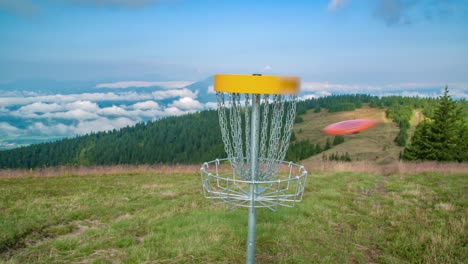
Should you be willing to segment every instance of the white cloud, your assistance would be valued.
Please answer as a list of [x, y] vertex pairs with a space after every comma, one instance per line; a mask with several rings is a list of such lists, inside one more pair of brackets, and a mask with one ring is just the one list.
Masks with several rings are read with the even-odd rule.
[[131, 126], [138, 122], [139, 121], [132, 120], [128, 118], [122, 117], [114, 119], [102, 118], [98, 118], [100, 119], [90, 121], [77, 123], [79, 124], [73, 128], [76, 134], [84, 134], [89, 133], [95, 131], [105, 131], [109, 130], [122, 128], [127, 126]]
[[63, 108], [61, 106], [55, 103], [53, 103], [49, 104], [40, 102], [36, 102], [19, 108], [18, 111], [22, 112], [33, 113], [45, 113], [59, 111]]
[[207, 92], [209, 94], [216, 94], [216, 90], [215, 92], [214, 87], [215, 86], [211, 85], [209, 87], [208, 85]]
[[328, 5], [328, 9], [332, 11], [334, 11], [338, 9], [343, 7], [348, 1], [349, 0], [330, 0]]
[[[454, 98], [461, 98], [468, 99], [468, 87], [467, 85], [465, 89], [451, 89], [450, 91], [450, 95]], [[442, 95], [442, 92], [441, 93]]]
[[91, 102], [108, 101], [132, 101], [155, 100], [160, 100], [179, 97], [187, 97], [196, 98], [198, 93], [185, 88], [182, 89], [177, 89], [157, 91], [150, 93], [125, 92], [119, 93], [115, 93], [111, 92], [107, 93], [94, 93], [72, 94], [64, 95], [60, 94], [52, 95], [32, 96], [26, 97], [19, 96], [15, 97], [0, 97], [0, 107], [3, 107], [17, 105], [25, 105], [37, 102], [48, 103], [70, 103], [78, 101], [87, 101]]
[[200, 102], [189, 97], [184, 97], [182, 98], [174, 101], [168, 106], [172, 107], [176, 107], [182, 110], [197, 110], [202, 109], [205, 107]]
[[162, 91], [158, 91], [152, 92], [153, 99], [158, 100], [162, 100], [171, 98], [182, 97], [196, 98], [197, 97], [197, 93], [185, 88], [184, 89], [170, 90]]
[[105, 131], [114, 129], [118, 129], [124, 127], [134, 125], [137, 121], [122, 117], [114, 119], [104, 118], [101, 117], [97, 119], [88, 121], [81, 121], [74, 125], [56, 124], [51, 125], [47, 125], [41, 122], [36, 122], [25, 129], [31, 134], [37, 135], [60, 136], [64, 136], [81, 135], [97, 131]]
[[383, 88], [380, 86], [375, 86], [363, 84], [342, 84], [323, 82], [302, 82], [301, 85], [301, 90], [304, 91], [312, 91], [317, 92], [326, 90], [327, 91], [347, 91], [350, 93], [352, 93], [364, 90], [370, 91], [373, 90], [380, 90]]
[[81, 120], [92, 120], [98, 118], [98, 114], [90, 112], [80, 109], [76, 109], [64, 112], [47, 113], [39, 117], [55, 118], [56, 119], [63, 118], [61, 119]]
[[311, 99], [319, 97], [318, 95], [314, 94], [306, 94], [304, 95], [299, 97], [298, 99], [300, 100], [304, 100]]
[[[10, 97], [0, 97], [0, 106], [24, 105], [38, 102], [51, 102], [49, 103], [64, 101], [75, 101], [78, 99], [74, 98], [72, 99], [69, 97], [75, 97], [77, 96], [69, 95], [65, 96], [59, 95], [49, 95], [45, 96], [36, 96], [24, 97], [20, 96]], [[65, 98], [70, 99], [68, 100], [64, 100]]]
[[164, 110], [164, 113], [169, 116], [172, 115], [181, 115], [186, 113], [188, 112], [183, 111], [176, 107], [169, 107]]
[[79, 100], [81, 101], [70, 102], [72, 103], [66, 103], [64, 106], [64, 108], [70, 110], [77, 109], [81, 109], [86, 111], [95, 112], [99, 110], [99, 106], [95, 103], [88, 101], [83, 101]]
[[160, 108], [159, 104], [157, 102], [148, 100], [150, 101], [139, 102], [131, 106], [135, 109], [146, 110], [159, 110]]
[[99, 110], [99, 113], [103, 115], [110, 116], [125, 116], [129, 115], [126, 113], [129, 112], [121, 107], [113, 105], [114, 106], [108, 107], [106, 107]]
[[96, 88], [109, 88], [118, 89], [134, 87], [141, 88], [150, 87], [154, 87], [156, 86], [161, 87], [165, 89], [168, 89], [183, 88], [193, 83], [194, 82], [188, 81], [173, 81], [159, 82], [137, 81], [124, 81], [122, 82], [104, 83], [96, 85]]
[[26, 129], [30, 134], [37, 135], [60, 136], [67, 136], [76, 135], [76, 133], [74, 133], [73, 126], [69, 126], [62, 124], [46, 125], [41, 122], [35, 122], [35, 123], [27, 127]]
[[[377, 85], [361, 84], [344, 84], [324, 82], [301, 82], [301, 91], [304, 93], [313, 93], [320, 96], [324, 96], [336, 93], [348, 93], [353, 94], [360, 93], [383, 96], [384, 95], [407, 95], [420, 93], [421, 94], [429, 94], [437, 96], [442, 94], [442, 88], [448, 85], [451, 95], [455, 98], [460, 98], [467, 97], [468, 83], [432, 83], [416, 82], [398, 83]], [[435, 95], [433, 91], [434, 89], [440, 92]]]
[[13, 126], [6, 122], [0, 122], [0, 136], [6, 136], [17, 135], [21, 133], [21, 130]]
[[124, 100], [131, 101], [138, 101], [152, 98], [152, 94], [140, 94], [133, 92], [127, 92], [118, 94], [114, 93], [94, 93], [72, 94], [64, 95], [60, 94], [52, 95], [32, 96], [24, 97], [0, 97], [0, 106], [24, 105], [29, 104], [36, 102], [51, 103], [69, 103], [79, 101], [120, 101]]
[[77, 102], [65, 103], [59, 103], [61, 104], [54, 103], [50, 104], [39, 102], [20, 107], [17, 111], [13, 111], [8, 114], [15, 116], [22, 118], [43, 118], [81, 120], [87, 120], [94, 119], [98, 117], [97, 113], [100, 109], [98, 105], [89, 101], [75, 101]]
[[269, 65], [265, 65], [262, 69], [263, 72], [267, 72], [272, 70], [272, 67]]
[[211, 109], [216, 109], [218, 105], [217, 102], [207, 102], [206, 104], [205, 102], [205, 107]]

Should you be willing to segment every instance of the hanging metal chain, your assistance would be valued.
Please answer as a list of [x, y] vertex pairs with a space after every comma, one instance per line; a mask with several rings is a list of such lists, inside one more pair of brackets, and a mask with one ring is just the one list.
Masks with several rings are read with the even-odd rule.
[[240, 107], [241, 109], [240, 102], [240, 94], [236, 93], [232, 93], [230, 97], [231, 106], [230, 109], [230, 115], [231, 129], [233, 148], [234, 155], [235, 159], [234, 162], [236, 165], [236, 173], [243, 178], [245, 177], [245, 173], [243, 163], [244, 165], [244, 160], [242, 138], [242, 131], [241, 120]]
[[284, 96], [280, 95], [275, 95], [273, 103], [273, 110], [271, 124], [269, 146], [268, 151], [267, 162], [266, 177], [269, 177], [274, 174], [274, 164], [277, 163], [276, 157], [279, 150], [279, 144], [281, 136], [281, 130], [284, 111], [284, 104], [282, 100]]
[[250, 175], [250, 166], [249, 159], [251, 155], [250, 140], [250, 121], [251, 123], [250, 116], [251, 107], [250, 102], [250, 96], [249, 94], [245, 94], [245, 109], [244, 107], [245, 115], [245, 128], [246, 156], [244, 157], [247, 157], [246, 162], [246, 175]]
[[266, 158], [266, 154], [267, 148], [266, 144], [267, 140], [268, 129], [269, 105], [269, 96], [267, 93], [264, 97], [263, 104], [263, 109], [261, 125], [261, 135], [260, 145], [259, 158], [263, 159]]
[[[295, 117], [296, 111], [297, 96], [295, 95], [290, 95], [288, 103], [288, 107], [286, 119], [284, 125], [283, 134], [281, 142], [281, 145], [276, 160], [280, 161], [284, 160], [286, 156], [290, 141], [290, 137], [291, 135]], [[275, 170], [274, 168], [275, 174], [279, 169], [280, 164], [278, 163], [277, 162]]]
[[268, 134], [269, 120], [269, 95], [265, 93], [263, 100], [262, 109], [263, 109], [261, 121], [260, 145], [259, 150], [259, 156], [258, 154], [259, 159], [258, 164], [259, 168], [258, 171], [259, 173], [258, 178], [264, 178], [265, 176], [266, 167], [267, 149]]
[[216, 94], [217, 98], [218, 106], [218, 110], [219, 122], [221, 130], [222, 139], [224, 144], [224, 148], [228, 157], [229, 161], [233, 159], [233, 154], [228, 127], [226, 115], [226, 107], [224, 97], [224, 93], [217, 92]]

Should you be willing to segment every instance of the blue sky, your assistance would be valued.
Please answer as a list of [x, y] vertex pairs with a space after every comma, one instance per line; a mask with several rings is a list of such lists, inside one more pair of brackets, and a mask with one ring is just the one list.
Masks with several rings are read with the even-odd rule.
[[216, 73], [256, 73], [300, 76], [302, 81], [300, 99], [346, 93], [365, 93], [374, 95], [439, 96], [447, 83], [454, 98], [468, 98], [468, 1], [442, 0], [383, 0], [263, 1], [141, 0], [0, 0], [0, 149], [43, 140], [85, 134], [92, 131], [109, 130], [165, 116], [182, 114], [217, 107], [210, 76]]
[[251, 73], [256, 72], [297, 75], [310, 82], [373, 85], [384, 85], [406, 83], [468, 83], [468, 1], [442, 0], [377, 0], [267, 1], [115, 0], [0, 0], [0, 82], [28, 79], [116, 81], [139, 80], [145, 81], [190, 80], [195, 81], [217, 73]]

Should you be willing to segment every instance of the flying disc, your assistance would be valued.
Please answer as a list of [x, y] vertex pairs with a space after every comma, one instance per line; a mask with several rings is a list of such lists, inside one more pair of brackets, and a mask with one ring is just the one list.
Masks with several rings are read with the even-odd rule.
[[339, 122], [329, 125], [323, 129], [323, 132], [330, 135], [340, 135], [349, 134], [362, 131], [370, 128], [374, 126], [375, 122], [374, 120], [368, 119], [356, 119], [354, 120], [348, 120]]

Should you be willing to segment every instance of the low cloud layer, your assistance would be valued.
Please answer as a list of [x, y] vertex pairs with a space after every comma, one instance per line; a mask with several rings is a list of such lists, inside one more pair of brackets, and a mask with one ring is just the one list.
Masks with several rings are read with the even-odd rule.
[[23, 96], [18, 96], [0, 97], [0, 107], [16, 105], [24, 105], [38, 102], [49, 103], [71, 102], [82, 101], [132, 101], [155, 100], [159, 100], [182, 97], [196, 98], [198, 93], [185, 88], [182, 89], [176, 89], [156, 91], [149, 93], [126, 92], [120, 93], [116, 92], [100, 93], [69, 94], [65, 95], [61, 94], [51, 95]]
[[175, 107], [184, 110], [196, 110], [203, 109], [204, 107], [204, 105], [200, 103], [200, 102], [189, 97], [184, 97], [175, 101], [168, 106], [173, 107]]
[[[121, 92], [97, 93], [41, 95], [23, 96], [19, 93], [12, 93], [7, 97], [0, 97], [0, 137], [46, 136], [57, 137], [80, 135], [92, 132], [111, 130], [133, 125], [138, 122], [152, 120], [167, 116], [186, 114], [205, 109], [214, 108], [215, 102], [203, 103], [197, 100], [198, 92], [183, 88], [177, 89], [159, 90], [152, 92]], [[0, 138], [0, 148], [5, 144]]]
[[183, 88], [193, 83], [194, 82], [188, 81], [175, 81], [159, 82], [137, 81], [124, 81], [122, 82], [104, 83], [96, 85], [96, 88], [111, 88], [116, 89], [136, 87], [136, 88], [157, 87], [161, 87], [166, 89], [170, 89]]
[[326, 96], [334, 94], [367, 94], [380, 96], [395, 95], [429, 97], [436, 97], [442, 95], [443, 88], [447, 85], [453, 98], [468, 98], [468, 83], [419, 83], [415, 82], [387, 84], [381, 85], [359, 84], [344, 84], [324, 82], [304, 82], [301, 84], [302, 98], [311, 98], [321, 96]]

